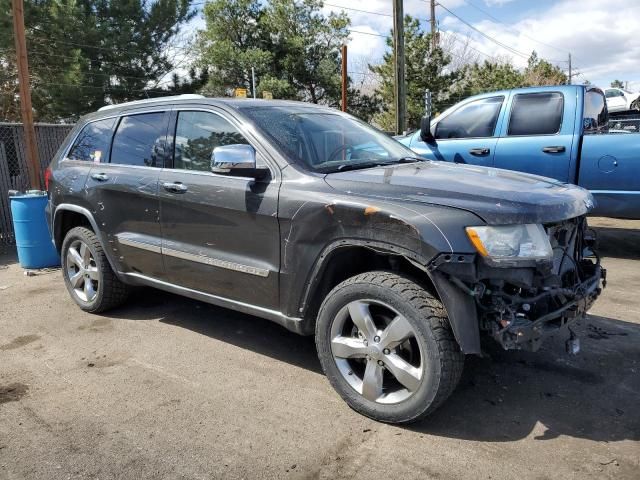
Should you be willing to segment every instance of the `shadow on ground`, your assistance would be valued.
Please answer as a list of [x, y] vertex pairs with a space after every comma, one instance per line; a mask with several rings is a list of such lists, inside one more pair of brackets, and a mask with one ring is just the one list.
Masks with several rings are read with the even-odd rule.
[[122, 307], [103, 315], [126, 320], [147, 320], [160, 318], [161, 322], [188, 329], [197, 333], [246, 349], [322, 374], [322, 370], [318, 361], [313, 337], [303, 337], [293, 333], [268, 320], [222, 308], [150, 288], [141, 288], [136, 290], [135, 297]]
[[8, 267], [9, 265], [17, 263], [17, 253], [14, 247], [10, 246], [0, 245], [0, 270]]
[[562, 435], [605, 442], [625, 440], [640, 440], [640, 410], [638, 403], [640, 387], [640, 325], [589, 315], [579, 328], [583, 351], [575, 357], [564, 354], [564, 338], [551, 339], [539, 352], [505, 352], [495, 348], [489, 351], [490, 358], [467, 357], [465, 372], [458, 388], [449, 401], [429, 418], [411, 428], [425, 433], [463, 439], [500, 442], [521, 439], [536, 430], [535, 440], [548, 440]]
[[[599, 226], [593, 228], [597, 234], [598, 242], [598, 251], [601, 256], [606, 257], [640, 260], [640, 228], [626, 228], [610, 226]], [[608, 220], [613, 224], [614, 220]]]
[[[540, 424], [537, 440], [544, 440], [563, 435], [600, 441], [640, 440], [640, 410], [637, 404], [640, 388], [640, 325], [590, 315], [580, 326], [583, 351], [577, 356], [568, 356], [564, 350], [564, 338], [551, 339], [539, 352], [506, 352], [490, 347], [486, 358], [467, 356], [465, 372], [458, 388], [447, 402], [429, 418], [408, 428], [433, 435], [481, 441], [498, 442], [518, 440], [527, 436]], [[321, 374], [313, 339], [296, 335], [268, 321], [151, 289], [141, 289], [136, 295], [136, 300], [113, 312], [113, 316], [129, 320], [144, 320], [161, 318], [161, 322], [187, 329]]]

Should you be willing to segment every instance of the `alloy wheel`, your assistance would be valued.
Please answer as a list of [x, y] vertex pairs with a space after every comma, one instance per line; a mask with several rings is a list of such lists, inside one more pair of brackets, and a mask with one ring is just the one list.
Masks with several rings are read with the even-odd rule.
[[338, 312], [331, 329], [331, 351], [335, 362], [342, 376], [353, 389], [369, 401], [384, 404], [395, 404], [406, 400], [414, 394], [421, 385], [423, 373], [423, 353], [415, 330], [408, 320], [391, 306], [376, 300], [357, 300], [349, 303]]
[[70, 246], [67, 252], [66, 259], [66, 274], [75, 295], [81, 300], [88, 303], [93, 301], [98, 294], [100, 278], [98, 268], [92, 253], [88, 245], [80, 240], [75, 240]]

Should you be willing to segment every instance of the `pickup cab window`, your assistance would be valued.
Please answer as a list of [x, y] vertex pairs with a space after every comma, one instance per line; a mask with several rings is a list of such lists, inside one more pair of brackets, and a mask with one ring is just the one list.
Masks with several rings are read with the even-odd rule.
[[563, 113], [563, 95], [558, 92], [543, 92], [539, 93], [516, 94], [512, 102], [512, 105], [508, 131], [508, 136], [543, 135], [550, 135], [557, 134], [560, 130]]
[[590, 133], [597, 133], [608, 130], [608, 113], [605, 99], [601, 93], [597, 90], [589, 90], [585, 92], [584, 103], [583, 125], [585, 134]]
[[473, 138], [493, 137], [498, 117], [504, 100], [504, 96], [497, 96], [477, 100], [464, 105], [443, 119], [436, 125], [435, 138], [440, 139]]

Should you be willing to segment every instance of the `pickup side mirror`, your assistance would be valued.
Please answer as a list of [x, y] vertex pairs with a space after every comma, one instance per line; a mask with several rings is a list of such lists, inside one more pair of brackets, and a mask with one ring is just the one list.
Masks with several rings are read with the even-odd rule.
[[424, 142], [428, 144], [433, 145], [437, 142], [431, 131], [431, 126], [430, 128], [431, 120], [431, 115], [426, 115], [421, 119], [420, 132], [420, 139]]
[[269, 170], [266, 168], [258, 168], [256, 164], [256, 151], [252, 146], [245, 144], [232, 144], [228, 145], [215, 147], [211, 155], [211, 172], [219, 174], [234, 176], [250, 177], [258, 179], [263, 178], [268, 174]]

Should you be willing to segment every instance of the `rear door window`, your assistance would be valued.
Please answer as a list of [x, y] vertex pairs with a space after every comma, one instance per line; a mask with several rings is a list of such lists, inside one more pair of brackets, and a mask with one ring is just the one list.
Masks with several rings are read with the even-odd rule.
[[113, 128], [116, 118], [110, 118], [89, 123], [82, 129], [68, 153], [67, 158], [73, 160], [90, 161], [96, 163], [107, 160], [110, 145], [113, 132]]
[[558, 92], [542, 92], [544, 93], [516, 94], [512, 103], [511, 114], [509, 122], [508, 135], [513, 136], [542, 135], [550, 135], [559, 133], [561, 125], [563, 113], [563, 95]]
[[497, 96], [473, 101], [461, 107], [439, 122], [436, 127], [435, 135], [437, 139], [476, 138], [490, 137], [494, 136], [495, 128], [504, 98], [503, 96]]
[[111, 153], [111, 164], [154, 167], [162, 167], [163, 164], [167, 125], [167, 112], [155, 112], [122, 117], [115, 133]]

